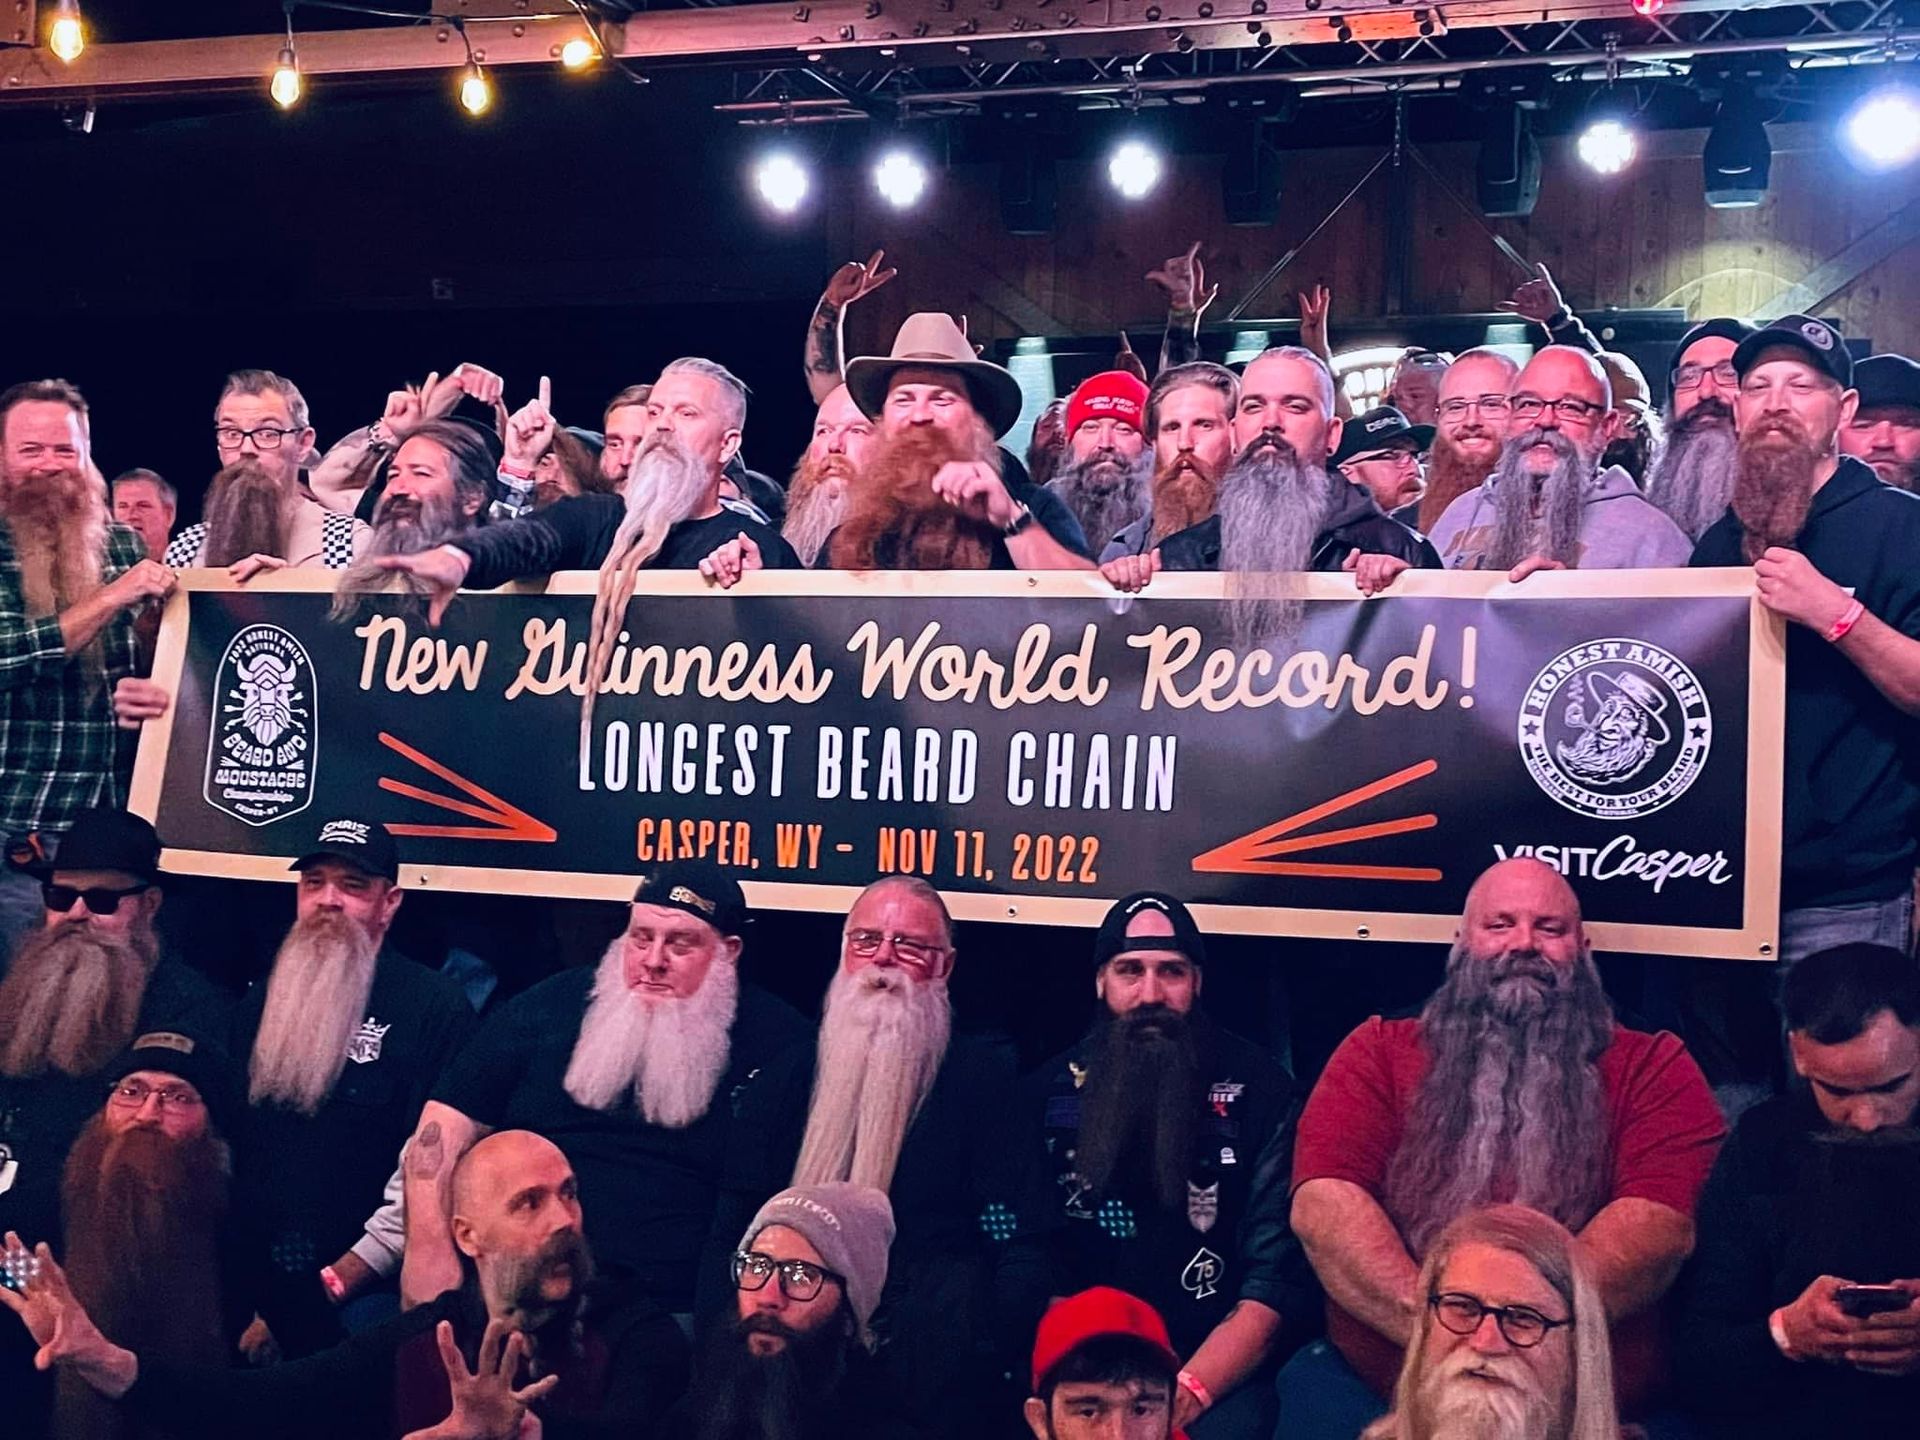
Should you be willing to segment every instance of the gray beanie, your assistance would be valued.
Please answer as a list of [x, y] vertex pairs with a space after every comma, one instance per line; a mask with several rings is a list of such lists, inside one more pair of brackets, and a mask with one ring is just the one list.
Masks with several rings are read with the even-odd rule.
[[764, 1229], [778, 1225], [799, 1233], [819, 1253], [823, 1265], [846, 1279], [845, 1290], [863, 1343], [871, 1344], [870, 1322], [886, 1282], [889, 1249], [896, 1230], [889, 1198], [877, 1189], [844, 1182], [827, 1182], [790, 1188], [773, 1197], [761, 1208], [744, 1234], [739, 1248], [748, 1249]]

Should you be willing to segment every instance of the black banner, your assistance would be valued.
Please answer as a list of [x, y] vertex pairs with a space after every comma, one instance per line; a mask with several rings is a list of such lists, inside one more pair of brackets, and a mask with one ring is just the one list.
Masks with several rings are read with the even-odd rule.
[[399, 599], [376, 601], [346, 624], [328, 620], [327, 576], [296, 573], [244, 588], [196, 571], [169, 608], [155, 677], [176, 686], [171, 720], [143, 737], [135, 804], [155, 817], [174, 870], [276, 875], [329, 817], [377, 818], [394, 830], [413, 885], [540, 894], [622, 896], [650, 861], [696, 853], [736, 870], [759, 906], [835, 909], [879, 873], [924, 874], [965, 917], [1093, 923], [1113, 897], [1150, 885], [1189, 896], [1215, 928], [1251, 933], [1446, 939], [1474, 876], [1500, 856], [1533, 853], [1569, 874], [1603, 943], [1615, 948], [1753, 958], [1770, 955], [1777, 905], [1781, 644], [1742, 571], [1539, 575], [1517, 587], [1487, 576], [1407, 574], [1390, 596], [1363, 602], [1343, 577], [1302, 579], [1306, 615], [1290, 647], [1246, 653], [1229, 645], [1218, 577], [1161, 577], [1144, 597], [1118, 598], [1096, 576], [758, 576], [725, 594], [691, 574], [653, 576], [635, 601], [582, 754], [579, 687], [593, 576], [557, 576], [551, 591], [462, 595], [437, 631]]

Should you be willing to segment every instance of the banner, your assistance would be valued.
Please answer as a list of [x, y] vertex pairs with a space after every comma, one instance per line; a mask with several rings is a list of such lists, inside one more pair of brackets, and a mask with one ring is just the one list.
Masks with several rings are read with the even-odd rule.
[[1347, 577], [1298, 577], [1304, 617], [1290, 644], [1245, 653], [1229, 645], [1220, 576], [1160, 576], [1141, 597], [1119, 597], [1094, 574], [760, 574], [723, 593], [692, 572], [649, 575], [632, 606], [583, 751], [579, 736], [581, 678], [594, 575], [458, 598], [436, 631], [410, 602], [382, 597], [343, 623], [328, 619], [330, 575], [296, 571], [236, 588], [217, 572], [190, 572], [167, 609], [155, 675], [177, 698], [141, 740], [134, 805], [157, 821], [170, 870], [279, 877], [325, 819], [353, 815], [389, 825], [413, 887], [626, 898], [637, 872], [661, 859], [697, 854], [733, 870], [758, 907], [839, 910], [876, 875], [910, 872], [936, 884], [961, 918], [1094, 925], [1114, 897], [1149, 886], [1183, 895], [1221, 932], [1434, 941], [1450, 938], [1472, 879], [1501, 856], [1533, 854], [1566, 872], [1608, 948], [1748, 958], [1771, 956], [1777, 907], [1783, 667], [1780, 627], [1753, 602], [1749, 571], [1545, 573], [1514, 587], [1493, 576], [1409, 572], [1387, 597], [1361, 600]]

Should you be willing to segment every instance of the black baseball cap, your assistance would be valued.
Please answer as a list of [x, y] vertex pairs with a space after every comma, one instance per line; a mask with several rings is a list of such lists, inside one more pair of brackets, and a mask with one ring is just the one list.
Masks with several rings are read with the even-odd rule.
[[1412, 424], [1398, 408], [1388, 405], [1374, 408], [1346, 422], [1342, 430], [1341, 440], [1332, 458], [1331, 464], [1339, 465], [1358, 456], [1380, 450], [1403, 440], [1412, 442], [1416, 453], [1424, 453], [1431, 444], [1435, 431], [1433, 426]]
[[[1116, 901], [1103, 919], [1096, 935], [1095, 950], [1096, 967], [1103, 966], [1118, 955], [1140, 950], [1176, 951], [1196, 963], [1205, 962], [1205, 941], [1187, 908], [1180, 900], [1163, 892], [1137, 891]], [[1143, 911], [1156, 911], [1166, 916], [1172, 927], [1172, 935], [1127, 936], [1126, 932], [1131, 920]]]
[[1680, 365], [1685, 352], [1701, 339], [1722, 338], [1732, 341], [1736, 346], [1755, 334], [1757, 327], [1745, 320], [1733, 317], [1714, 317], [1699, 323], [1687, 330], [1676, 344], [1669, 361], [1668, 373], [1669, 389]]
[[633, 902], [679, 909], [712, 925], [721, 935], [741, 936], [751, 919], [740, 884], [712, 863], [696, 860], [677, 860], [661, 864], [640, 879], [633, 896]]
[[328, 820], [321, 827], [314, 843], [289, 869], [300, 872], [323, 860], [335, 860], [352, 866], [371, 876], [397, 883], [399, 877], [397, 852], [392, 837], [381, 823], [348, 818]]
[[235, 1068], [230, 1057], [218, 1044], [180, 1030], [148, 1031], [137, 1036], [103, 1076], [108, 1086], [115, 1086], [128, 1075], [142, 1070], [171, 1074], [194, 1086], [207, 1106], [215, 1129], [228, 1134], [241, 1107]]
[[158, 879], [160, 842], [152, 825], [142, 817], [114, 807], [94, 807], [78, 813], [57, 846], [53, 860], [34, 863], [32, 872], [44, 879], [56, 870], [107, 870], [128, 873], [150, 883]]
[[1800, 350], [1815, 366], [1845, 389], [1853, 384], [1853, 362], [1844, 338], [1838, 330], [1823, 320], [1800, 314], [1790, 314], [1759, 329], [1740, 342], [1733, 355], [1733, 363], [1737, 374], [1743, 377], [1752, 369], [1759, 355], [1768, 348], [1786, 346]]
[[1883, 352], [1859, 361], [1854, 368], [1854, 388], [1859, 393], [1859, 408], [1900, 407], [1920, 410], [1920, 363], [1903, 355]]

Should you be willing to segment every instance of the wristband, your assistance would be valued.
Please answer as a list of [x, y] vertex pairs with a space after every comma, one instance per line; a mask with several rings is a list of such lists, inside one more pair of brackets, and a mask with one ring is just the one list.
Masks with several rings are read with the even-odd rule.
[[1854, 598], [1832, 626], [1825, 634], [1825, 639], [1831, 643], [1836, 643], [1849, 633], [1865, 614], [1865, 607], [1861, 600]]
[[1204, 1409], [1210, 1409], [1213, 1404], [1213, 1398], [1204, 1383], [1188, 1370], [1181, 1370], [1177, 1376], [1177, 1383], [1194, 1397]]
[[1797, 1362], [1805, 1358], [1795, 1352], [1787, 1336], [1782, 1317], [1782, 1310], [1777, 1309], [1769, 1315], [1768, 1324], [1769, 1333], [1776, 1347], [1785, 1358]]
[[369, 448], [384, 450], [394, 449], [394, 442], [386, 426], [383, 417], [368, 427], [368, 440]]
[[498, 466], [498, 473], [523, 481], [531, 479], [533, 472], [529, 469], [524, 469], [503, 461]]
[[328, 1265], [321, 1268], [319, 1276], [322, 1285], [332, 1300], [337, 1304], [343, 1302], [346, 1297], [346, 1286], [332, 1266]]

